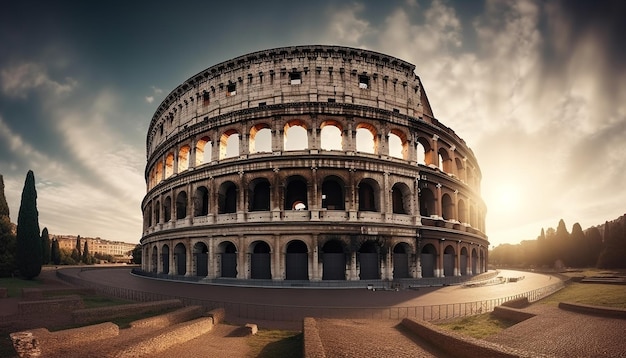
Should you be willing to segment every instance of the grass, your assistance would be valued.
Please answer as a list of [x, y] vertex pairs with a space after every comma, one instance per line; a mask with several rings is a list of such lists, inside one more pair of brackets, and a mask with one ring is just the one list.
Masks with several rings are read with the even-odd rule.
[[458, 333], [480, 339], [482, 339], [497, 333], [515, 324], [514, 322], [504, 320], [494, 317], [489, 313], [488, 313], [466, 317], [450, 322], [437, 324], [439, 327], [457, 332]]
[[556, 306], [560, 302], [566, 302], [600, 306], [604, 306], [622, 308], [626, 308], [626, 285], [579, 283], [571, 283], [561, 290], [539, 301], [542, 304], [546, 304]]
[[0, 287], [7, 288], [8, 297], [21, 297], [21, 288], [31, 288], [40, 286], [42, 283], [39, 279], [27, 280], [16, 278], [0, 278]]
[[251, 349], [250, 356], [263, 358], [278, 357], [298, 357], [302, 357], [303, 347], [303, 334], [300, 332], [287, 331], [281, 330], [259, 330], [256, 335], [250, 337], [248, 343]]

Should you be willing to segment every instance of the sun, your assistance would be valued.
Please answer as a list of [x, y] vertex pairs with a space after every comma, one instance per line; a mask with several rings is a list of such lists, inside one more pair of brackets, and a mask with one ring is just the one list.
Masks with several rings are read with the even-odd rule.
[[512, 183], [505, 183], [497, 186], [494, 190], [491, 196], [492, 196], [491, 204], [495, 206], [491, 209], [495, 211], [508, 212], [513, 212], [518, 210], [521, 206], [522, 198], [521, 191], [519, 187]]

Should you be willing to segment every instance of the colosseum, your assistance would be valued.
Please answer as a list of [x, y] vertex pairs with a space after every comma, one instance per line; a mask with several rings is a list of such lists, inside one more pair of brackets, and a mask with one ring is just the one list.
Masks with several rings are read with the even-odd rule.
[[465, 280], [486, 270], [488, 243], [485, 231], [486, 207], [480, 195], [481, 172], [472, 150], [453, 130], [436, 120], [414, 64], [377, 52], [349, 47], [315, 45], [277, 48], [247, 54], [215, 65], [189, 78], [167, 95], [153, 115], [147, 135], [146, 195], [143, 201], [142, 273], [166, 278], [246, 285], [321, 286], [347, 287], [356, 285], [415, 284], [428, 278]]

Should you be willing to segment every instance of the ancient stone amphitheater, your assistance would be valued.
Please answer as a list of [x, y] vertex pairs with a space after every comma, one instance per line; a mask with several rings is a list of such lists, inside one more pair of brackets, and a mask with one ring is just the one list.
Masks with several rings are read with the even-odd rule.
[[147, 136], [146, 194], [143, 203], [142, 269], [146, 274], [206, 281], [261, 285], [349, 286], [358, 283], [411, 283], [428, 278], [469, 277], [486, 271], [488, 244], [485, 229], [486, 207], [480, 196], [481, 172], [473, 152], [453, 130], [436, 120], [419, 77], [414, 72], [415, 66], [392, 56], [356, 48], [317, 45], [278, 48], [251, 53], [214, 65], [184, 81], [163, 100], [152, 117]]

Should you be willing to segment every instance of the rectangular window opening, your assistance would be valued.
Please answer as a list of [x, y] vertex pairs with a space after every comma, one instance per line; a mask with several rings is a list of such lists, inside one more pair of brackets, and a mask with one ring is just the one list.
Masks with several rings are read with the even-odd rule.
[[260, 102], [258, 106], [261, 107], [262, 107], [266, 106], [266, 102]]
[[359, 75], [359, 88], [364, 89], [368, 89], [369, 87], [370, 80], [368, 76], [364, 75]]
[[328, 98], [328, 103], [335, 103], [336, 101], [336, 99], [334, 98]]
[[290, 83], [292, 85], [298, 85], [302, 83], [301, 74], [300, 72], [291, 72], [293, 73], [289, 73]]
[[236, 85], [235, 83], [231, 83], [227, 85], [227, 96], [232, 96], [236, 95]]

